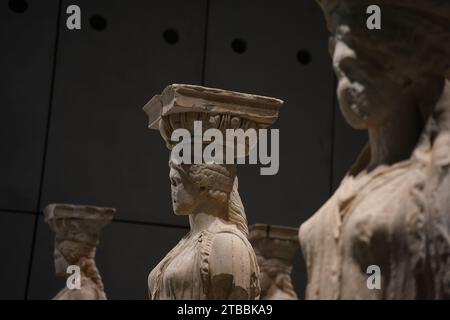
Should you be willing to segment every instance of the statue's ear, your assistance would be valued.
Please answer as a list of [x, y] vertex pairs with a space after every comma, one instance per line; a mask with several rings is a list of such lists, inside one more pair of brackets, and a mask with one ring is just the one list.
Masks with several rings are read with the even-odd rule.
[[201, 186], [200, 185], [199, 190], [200, 195], [205, 195], [208, 191], [206, 187], [205, 186]]

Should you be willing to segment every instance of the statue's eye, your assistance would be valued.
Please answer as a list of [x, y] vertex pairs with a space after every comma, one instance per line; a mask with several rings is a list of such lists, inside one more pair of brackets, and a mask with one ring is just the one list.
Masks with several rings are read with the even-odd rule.
[[171, 179], [171, 183], [175, 188], [177, 185], [177, 183], [175, 179]]

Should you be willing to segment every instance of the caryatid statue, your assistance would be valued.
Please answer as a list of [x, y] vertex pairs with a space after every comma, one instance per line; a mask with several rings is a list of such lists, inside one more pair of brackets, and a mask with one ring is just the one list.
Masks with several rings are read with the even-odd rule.
[[78, 283], [79, 287], [71, 288], [67, 287], [61, 290], [54, 298], [56, 300], [106, 300], [106, 295], [104, 289], [103, 283], [95, 262], [95, 255], [101, 232], [104, 227], [110, 223], [116, 211], [114, 208], [107, 208], [91, 206], [64, 204], [50, 204], [45, 208], [44, 213], [45, 221], [50, 227], [55, 234], [54, 256], [55, 262], [55, 268], [57, 276], [68, 278], [77, 268], [80, 278]]
[[[192, 164], [176, 161], [172, 156], [169, 162], [173, 209], [176, 215], [189, 216], [190, 231], [164, 258], [151, 272], [148, 278], [149, 299], [257, 299], [260, 293], [258, 264], [254, 251], [247, 238], [248, 228], [243, 204], [239, 195], [235, 164], [225, 164], [213, 162]], [[201, 121], [203, 131], [210, 129], [217, 129], [225, 135], [225, 129], [256, 129], [265, 128], [276, 121], [282, 101], [276, 99], [190, 85], [169, 85], [162, 94], [154, 97], [144, 108], [149, 118], [149, 128], [159, 130], [170, 150], [178, 143], [172, 140], [172, 133], [177, 129], [187, 129], [190, 135], [194, 136], [194, 121]]]
[[297, 300], [298, 298], [293, 286], [291, 276], [294, 257], [301, 252], [298, 240], [298, 228], [283, 226], [260, 224], [256, 224], [249, 227], [250, 231], [249, 239], [256, 253], [260, 272], [261, 299], [268, 300]]
[[373, 1], [357, 0], [319, 0], [331, 33], [330, 48], [338, 80], [337, 93], [342, 113], [349, 124], [355, 128], [368, 130], [369, 142], [334, 194], [319, 211], [301, 226], [299, 233], [302, 249], [307, 265], [308, 279], [306, 295], [307, 299], [450, 299], [450, 45], [450, 2], [437, 0], [386, 0], [376, 1], [381, 14], [381, 29], [370, 30], [366, 21], [369, 17], [366, 11]]

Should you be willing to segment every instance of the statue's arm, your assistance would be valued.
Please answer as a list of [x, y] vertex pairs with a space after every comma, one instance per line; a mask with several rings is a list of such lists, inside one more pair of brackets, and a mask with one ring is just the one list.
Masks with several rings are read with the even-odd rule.
[[250, 258], [250, 254], [247, 247], [238, 236], [228, 233], [224, 233], [216, 235], [212, 245], [209, 263], [210, 287], [208, 290], [209, 299], [234, 299], [241, 300], [252, 299], [251, 294], [251, 274], [256, 270], [250, 270], [254, 267]]

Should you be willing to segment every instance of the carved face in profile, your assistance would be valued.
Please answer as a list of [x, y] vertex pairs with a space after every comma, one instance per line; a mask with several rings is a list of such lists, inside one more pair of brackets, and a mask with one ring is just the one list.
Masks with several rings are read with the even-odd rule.
[[[447, 49], [437, 37], [433, 37], [433, 32], [441, 36], [449, 34], [447, 23], [441, 19], [396, 7], [384, 6], [381, 30], [369, 30], [366, 25], [365, 5], [358, 2], [333, 1], [340, 4], [336, 7], [325, 1], [320, 1], [328, 13], [328, 22], [332, 27], [332, 35], [330, 45], [334, 68], [338, 79], [337, 92], [341, 110], [348, 123], [356, 129], [367, 129], [381, 127], [396, 113], [404, 111], [402, 107], [415, 105], [417, 100], [423, 95], [437, 99], [442, 87], [442, 77], [436, 77], [436, 71], [443, 72], [449, 67]], [[350, 12], [361, 12], [361, 14], [347, 14]], [[403, 1], [401, 5], [407, 5], [408, 1]]]
[[71, 263], [68, 262], [58, 247], [55, 247], [54, 254], [54, 261], [56, 274], [59, 276], [64, 276], [68, 267]]
[[[384, 56], [382, 52], [374, 53], [375, 52], [367, 53], [363, 45], [359, 46], [357, 41], [349, 40], [348, 31], [345, 26], [338, 29], [336, 37], [330, 40], [333, 62], [338, 81], [337, 88], [337, 93], [342, 114], [351, 126], [358, 129], [366, 129], [379, 127], [385, 123], [390, 117], [394, 113], [407, 101], [407, 96], [404, 91], [404, 87], [409, 84], [407, 77], [401, 76], [401, 72], [397, 72], [394, 65], [388, 65], [389, 58]], [[395, 75], [393, 78], [388, 75]]]
[[271, 299], [275, 298], [274, 293], [275, 295], [274, 288], [278, 291], [282, 291], [285, 298], [293, 299], [297, 299], [297, 295], [294, 290], [292, 283], [290, 274], [292, 268], [290, 264], [283, 260], [277, 259], [276, 258], [268, 259], [259, 255], [257, 256], [260, 268], [260, 273], [259, 277], [261, 290], [261, 297], [264, 299]]
[[194, 213], [199, 209], [203, 210], [206, 213], [214, 213], [211, 211], [221, 210], [226, 212], [228, 207], [228, 199], [233, 186], [234, 173], [231, 167], [213, 164], [183, 165], [176, 165], [170, 162], [170, 171], [169, 175], [171, 183], [172, 204], [175, 214], [180, 215], [190, 215]]
[[172, 206], [175, 214], [178, 215], [188, 215], [192, 214], [198, 203], [200, 194], [200, 188], [189, 179], [180, 171], [171, 166], [169, 175], [171, 183]]
[[66, 272], [69, 265], [78, 265], [82, 257], [83, 258], [88, 258], [92, 257], [95, 246], [85, 243], [69, 240], [62, 240], [56, 239], [55, 242], [54, 257], [56, 274], [59, 276], [67, 276]]

